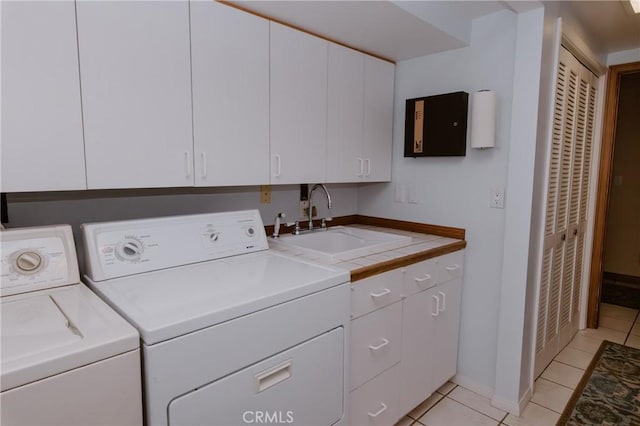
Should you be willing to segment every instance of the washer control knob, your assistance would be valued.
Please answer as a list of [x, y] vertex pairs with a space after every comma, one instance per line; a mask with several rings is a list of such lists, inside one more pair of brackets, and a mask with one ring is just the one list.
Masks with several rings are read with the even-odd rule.
[[252, 237], [256, 236], [255, 235], [255, 229], [252, 227], [250, 227], [246, 229], [246, 232], [247, 236]]
[[121, 242], [118, 246], [116, 250], [116, 255], [120, 260], [135, 261], [139, 260], [140, 257], [144, 251], [144, 248], [141, 242], [136, 239], [130, 238]]
[[27, 251], [22, 253], [17, 256], [15, 261], [15, 265], [18, 271], [24, 273], [32, 273], [38, 270], [42, 266], [43, 262], [42, 256], [36, 252], [32, 251]]

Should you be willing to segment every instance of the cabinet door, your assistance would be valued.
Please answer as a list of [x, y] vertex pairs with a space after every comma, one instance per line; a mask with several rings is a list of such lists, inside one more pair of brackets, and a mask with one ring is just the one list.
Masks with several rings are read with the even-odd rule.
[[393, 425], [403, 413], [400, 411], [398, 406], [400, 390], [400, 365], [396, 364], [349, 394], [349, 425], [358, 426], [377, 425], [384, 426]]
[[327, 41], [273, 22], [271, 22], [270, 45], [270, 133], [272, 164], [271, 169], [271, 184], [322, 182], [326, 180], [326, 141], [327, 107]]
[[88, 188], [162, 187], [193, 185], [192, 131], [189, 41], [189, 6], [187, 1], [103, 1], [99, 2], [79, 0], [77, 4], [78, 33]]
[[269, 182], [269, 21], [211, 0], [191, 1], [191, 30], [195, 180], [196, 186], [245, 185], [265, 184]]
[[2, 2], [2, 46], [1, 53], [2, 69], [1, 192], [86, 189], [77, 50], [75, 7], [74, 1], [40, 2], [13, 2]]
[[461, 290], [462, 278], [457, 278], [442, 284], [438, 285], [435, 289], [438, 300], [439, 314], [435, 317], [436, 321], [435, 358], [433, 373], [433, 385], [435, 390], [456, 374], [457, 368], [457, 360], [460, 314]]
[[409, 412], [429, 396], [435, 389], [432, 378], [433, 371], [440, 368], [435, 359], [435, 329], [436, 319], [438, 314], [437, 287], [414, 294], [404, 300], [402, 320], [401, 380], [401, 396], [400, 409], [401, 413]]
[[395, 68], [394, 64], [371, 57], [366, 55], [365, 64], [364, 91], [364, 149], [363, 153], [364, 161], [364, 181], [391, 181], [392, 141], [394, 92], [394, 74]]
[[351, 321], [350, 361], [350, 389], [353, 390], [401, 360], [401, 339], [402, 302], [397, 302], [391, 305]]
[[364, 173], [364, 159], [362, 158], [364, 69], [364, 54], [333, 43], [329, 43], [328, 58], [328, 117], [327, 140], [327, 182], [360, 182]]

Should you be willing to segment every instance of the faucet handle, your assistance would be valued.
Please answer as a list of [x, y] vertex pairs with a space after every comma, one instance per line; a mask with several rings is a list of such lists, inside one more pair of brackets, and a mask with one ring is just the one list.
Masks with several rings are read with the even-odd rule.
[[326, 228], [327, 226], [327, 222], [330, 222], [334, 219], [331, 217], [321, 218], [321, 228]]

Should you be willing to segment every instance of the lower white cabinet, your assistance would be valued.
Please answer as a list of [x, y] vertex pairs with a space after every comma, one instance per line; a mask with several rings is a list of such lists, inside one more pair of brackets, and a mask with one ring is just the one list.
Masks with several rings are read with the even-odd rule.
[[401, 328], [402, 302], [396, 303], [352, 321], [351, 326], [350, 373], [350, 388], [353, 389], [400, 361], [401, 349]]
[[400, 365], [396, 364], [357, 389], [351, 392], [349, 397], [350, 405], [349, 424], [354, 426], [375, 425], [382, 425], [386, 426], [393, 425], [404, 414], [399, 411], [400, 389]]
[[404, 300], [402, 319], [402, 329], [403, 335], [401, 356], [402, 362], [400, 371], [401, 395], [400, 410], [404, 413], [408, 412], [421, 403], [434, 389], [434, 381], [432, 377], [433, 366], [435, 362], [435, 314], [437, 307], [435, 301], [436, 287], [413, 295]]
[[[351, 425], [392, 424], [427, 398], [438, 388], [456, 374], [464, 251], [459, 251], [380, 274], [355, 283], [352, 293], [352, 319], [351, 330], [350, 421]], [[377, 306], [369, 299], [384, 292], [389, 304], [385, 305], [379, 301]], [[398, 288], [402, 288], [401, 301], [394, 297]]]

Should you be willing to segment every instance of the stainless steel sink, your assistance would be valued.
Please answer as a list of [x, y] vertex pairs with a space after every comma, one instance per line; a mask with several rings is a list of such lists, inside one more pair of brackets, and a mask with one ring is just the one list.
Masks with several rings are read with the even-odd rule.
[[320, 231], [299, 235], [285, 234], [271, 241], [276, 244], [284, 246], [317, 256], [320, 260], [329, 261], [337, 259], [346, 260], [364, 256], [374, 253], [390, 250], [411, 244], [411, 237], [347, 226], [334, 226], [325, 231]]

